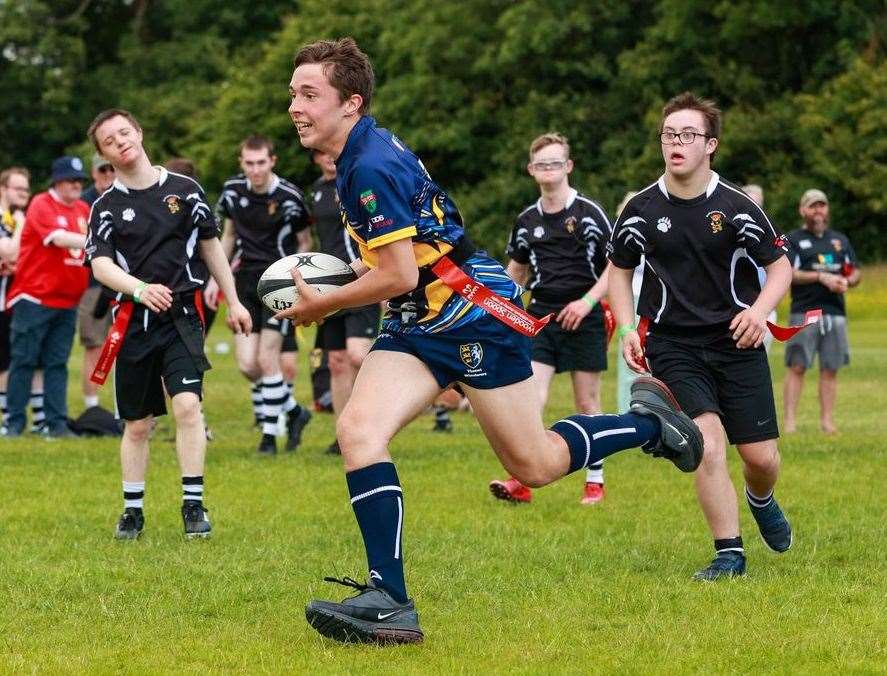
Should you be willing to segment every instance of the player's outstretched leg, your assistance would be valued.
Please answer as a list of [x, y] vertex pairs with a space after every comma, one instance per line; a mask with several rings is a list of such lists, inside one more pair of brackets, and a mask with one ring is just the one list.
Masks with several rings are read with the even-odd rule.
[[663, 457], [671, 461], [683, 472], [693, 472], [701, 463], [703, 451], [703, 438], [698, 428], [688, 416], [682, 412], [679, 405], [665, 384], [655, 378], [643, 376], [636, 379], [631, 386], [631, 400], [630, 411], [638, 414], [655, 416], [661, 424], [661, 432], [657, 443], [642, 446], [643, 451], [657, 457]]
[[[369, 642], [383, 644], [421, 642], [423, 638], [414, 604], [408, 596], [404, 578], [403, 545], [404, 499], [397, 472], [386, 449], [390, 439], [406, 424], [424, 410], [441, 389], [425, 364], [410, 354], [390, 351], [373, 351], [366, 359], [357, 377], [353, 392], [337, 423], [337, 438], [341, 447], [350, 499], [364, 542], [369, 573], [366, 585], [348, 579], [325, 578], [358, 590], [357, 594], [340, 602], [316, 600], [309, 603], [305, 611], [308, 622], [324, 636], [344, 642]], [[391, 378], [390, 373], [398, 373], [398, 379]]]

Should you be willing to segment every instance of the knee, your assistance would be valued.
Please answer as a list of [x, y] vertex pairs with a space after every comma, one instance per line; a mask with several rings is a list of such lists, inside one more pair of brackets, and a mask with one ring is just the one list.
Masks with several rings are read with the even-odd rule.
[[172, 401], [173, 411], [177, 425], [182, 426], [202, 425], [202, 414], [199, 396], [190, 392], [186, 392], [173, 396]]
[[601, 409], [599, 399], [593, 395], [577, 395], [575, 398], [575, 404], [578, 410], [588, 414], [599, 413]]
[[797, 377], [802, 378], [804, 375], [806, 370], [803, 365], [791, 365], [787, 368], [789, 372]]
[[257, 360], [257, 371], [259, 371], [261, 375], [273, 375], [279, 372], [280, 368], [278, 355], [273, 353], [272, 351], [263, 351], [259, 353]]
[[283, 356], [288, 353], [284, 353], [279, 360], [280, 369], [285, 381], [290, 382], [294, 381], [296, 377], [296, 361], [294, 357]]
[[525, 467], [512, 468], [511, 475], [527, 487], [534, 488], [539, 488], [547, 485], [551, 482], [551, 478], [547, 472], [541, 471], [541, 468], [535, 467]]
[[261, 373], [257, 363], [251, 360], [242, 359], [238, 361], [238, 368], [241, 374], [250, 381], [256, 381], [261, 375]]
[[347, 374], [350, 370], [350, 366], [349, 355], [343, 350], [336, 350], [328, 352], [328, 366], [331, 376], [342, 376]]
[[781, 463], [781, 458], [777, 448], [773, 444], [773, 448], [762, 448], [751, 454], [747, 453], [743, 454], [743, 461], [746, 473], [758, 476], [768, 476], [778, 474]]
[[147, 442], [150, 436], [151, 430], [151, 416], [138, 420], [125, 421], [124, 434], [128, 441], [132, 443], [141, 444]]
[[714, 431], [703, 429], [703, 434], [704, 450], [701, 468], [708, 471], [716, 469], [727, 466], [726, 443], [722, 432], [718, 433]]
[[359, 370], [365, 358], [366, 354], [365, 350], [359, 348], [347, 349], [347, 361], [350, 368], [355, 372]]

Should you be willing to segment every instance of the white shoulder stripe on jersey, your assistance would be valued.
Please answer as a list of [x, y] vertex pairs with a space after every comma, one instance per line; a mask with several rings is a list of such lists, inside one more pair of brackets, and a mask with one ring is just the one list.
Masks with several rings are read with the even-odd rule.
[[766, 223], [769, 227], [775, 240], [778, 234], [764, 211], [742, 191], [732, 187], [723, 181], [719, 181], [719, 184], [725, 188], [735, 193], [747, 202], [747, 204], [752, 206], [763, 218]]

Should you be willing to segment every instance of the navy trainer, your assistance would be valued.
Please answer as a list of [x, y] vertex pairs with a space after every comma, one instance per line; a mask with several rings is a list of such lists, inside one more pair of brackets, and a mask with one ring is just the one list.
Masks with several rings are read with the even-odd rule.
[[735, 577], [744, 575], [746, 570], [746, 559], [743, 553], [734, 551], [725, 551], [718, 554], [707, 567], [695, 573], [692, 579], [700, 581], [712, 581], [723, 578]]
[[772, 496], [767, 504], [763, 507], [757, 506], [755, 498], [746, 492], [747, 500], [752, 514], [758, 526], [763, 541], [770, 550], [777, 553], [783, 553], [791, 547], [793, 540], [793, 533], [790, 525], [776, 500]]

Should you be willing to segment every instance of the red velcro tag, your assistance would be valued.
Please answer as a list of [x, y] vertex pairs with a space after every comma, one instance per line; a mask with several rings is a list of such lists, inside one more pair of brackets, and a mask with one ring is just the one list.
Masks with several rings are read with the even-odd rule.
[[104, 384], [122, 345], [134, 308], [133, 302], [129, 301], [119, 304], [119, 308], [113, 324], [110, 328], [97, 363], [89, 379], [100, 385]]
[[472, 279], [451, 261], [448, 257], [444, 256], [432, 267], [432, 272], [451, 289], [464, 299], [482, 308], [496, 319], [513, 329], [529, 337], [535, 337], [550, 320], [553, 314], [537, 319], [531, 316], [522, 309], [505, 299], [497, 295], [482, 284]]
[[768, 321], [767, 326], [770, 332], [777, 341], [784, 342], [811, 324], [816, 323], [822, 318], [822, 309], [806, 311], [803, 324], [798, 326], [783, 327], [772, 323]]

